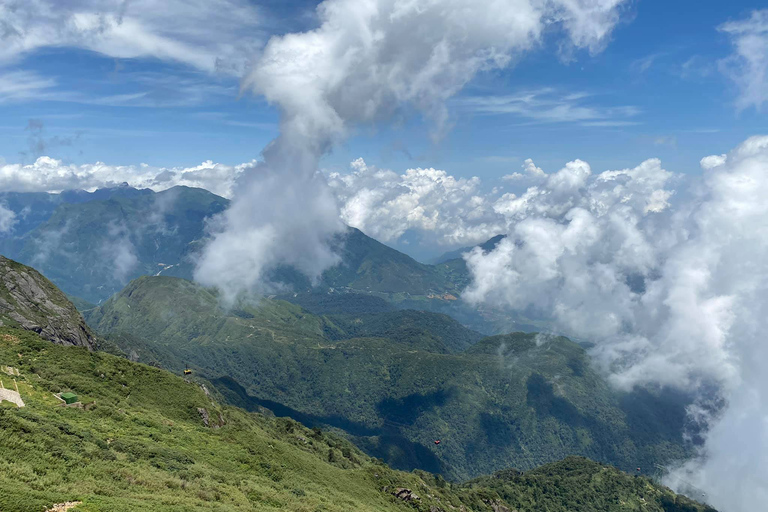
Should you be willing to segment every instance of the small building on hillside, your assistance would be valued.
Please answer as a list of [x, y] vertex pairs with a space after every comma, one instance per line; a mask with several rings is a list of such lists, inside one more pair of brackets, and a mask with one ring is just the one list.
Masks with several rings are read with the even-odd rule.
[[72, 404], [77, 402], [78, 401], [78, 397], [75, 393], [69, 392], [65, 392], [67, 393], [62, 393], [60, 396], [62, 400], [64, 400], [66, 404]]

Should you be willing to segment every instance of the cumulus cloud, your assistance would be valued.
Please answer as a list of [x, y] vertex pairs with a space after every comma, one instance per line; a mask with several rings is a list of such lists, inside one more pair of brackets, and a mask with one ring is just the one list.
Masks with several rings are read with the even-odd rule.
[[116, 58], [151, 57], [183, 63], [208, 72], [217, 71], [239, 75], [261, 42], [261, 17], [252, 3], [245, 0], [213, 0], [209, 1], [157, 0], [72, 0], [65, 2], [53, 0], [6, 0], [0, 6], [0, 64], [13, 61], [39, 48], [68, 46], [86, 49]]
[[352, 172], [348, 174], [333, 173], [329, 175], [328, 181], [340, 204], [342, 218], [346, 224], [360, 229], [370, 236], [386, 242], [398, 240], [407, 230], [417, 230], [429, 234], [441, 244], [461, 244], [482, 242], [493, 236], [504, 227], [493, 210], [491, 201], [480, 189], [479, 178], [458, 179], [441, 170], [430, 168], [409, 169], [403, 174], [367, 165], [361, 158], [352, 163]]
[[145, 164], [134, 166], [120, 166], [110, 165], [100, 162], [78, 165], [66, 164], [59, 160], [44, 156], [39, 158], [30, 164], [0, 164], [0, 189], [5, 191], [28, 192], [60, 192], [64, 190], [79, 189], [92, 191], [98, 188], [113, 187], [125, 183], [137, 188], [149, 188], [156, 191], [160, 191], [179, 185], [204, 188], [216, 194], [226, 197], [233, 196], [235, 180], [246, 169], [256, 164], [252, 162], [232, 166], [206, 161], [197, 166], [185, 168], [170, 168], [156, 167]]
[[351, 164], [352, 172], [343, 174], [337, 172], [329, 174], [328, 180], [340, 206], [342, 218], [346, 224], [358, 228], [377, 239], [387, 242], [396, 241], [408, 231], [415, 231], [430, 243], [448, 246], [472, 245], [483, 242], [498, 234], [510, 232], [518, 222], [532, 216], [559, 217], [575, 207], [602, 213], [614, 204], [637, 207], [642, 214], [665, 211], [674, 192], [666, 186], [676, 178], [661, 167], [660, 161], [652, 158], [633, 169], [606, 171], [594, 177], [588, 163], [577, 160], [569, 163], [558, 172], [548, 174], [529, 158], [522, 164], [523, 172], [504, 176], [501, 180], [521, 184], [532, 184], [522, 194], [504, 193], [501, 186], [487, 190], [477, 177], [459, 179], [443, 170], [415, 168], [406, 170], [403, 174], [367, 165], [361, 158]]
[[726, 59], [720, 62], [720, 69], [738, 86], [740, 93], [737, 102], [739, 109], [754, 107], [760, 110], [768, 101], [768, 9], [753, 11], [749, 18], [725, 23], [720, 26], [719, 30], [729, 35], [734, 47], [734, 53]]
[[768, 327], [768, 202], [768, 137], [753, 137], [726, 155], [704, 158], [704, 178], [686, 189], [674, 205], [670, 205], [678, 178], [661, 168], [659, 160], [649, 160], [632, 170], [604, 172], [592, 178], [588, 164], [576, 160], [548, 178], [544, 185], [530, 188], [521, 198], [511, 198], [503, 214], [515, 219], [509, 226], [508, 236], [489, 254], [476, 250], [465, 256], [474, 280], [463, 296], [467, 300], [536, 311], [570, 334], [597, 342], [593, 355], [617, 386], [627, 388], [642, 384], [667, 385], [700, 392], [702, 401], [711, 400], [713, 385], [726, 405], [713, 417], [703, 407], [690, 410], [693, 415], [711, 425], [701, 457], [682, 468], [685, 479], [708, 491], [710, 502], [725, 511], [755, 510], [768, 499], [768, 422], [768, 378], [761, 367], [768, 358], [768, 345], [762, 340]]
[[532, 159], [526, 159], [523, 164], [523, 173], [517, 172], [503, 176], [502, 179], [513, 182], [531, 181], [536, 182], [545, 179], [546, 173], [539, 167], [535, 165]]
[[433, 123], [436, 138], [449, 126], [446, 101], [464, 87], [478, 72], [507, 66], [517, 56], [538, 44], [546, 27], [559, 27], [566, 35], [567, 46], [597, 51], [605, 42], [617, 20], [621, 0], [496, 0], [479, 9], [471, 0], [325, 0], [317, 8], [320, 27], [310, 31], [271, 38], [242, 85], [281, 109], [280, 134], [263, 152], [263, 161], [241, 176], [231, 208], [212, 225], [211, 240], [200, 257], [195, 276], [201, 283], [219, 286], [229, 298], [257, 287], [266, 269], [279, 263], [295, 265], [312, 277], [339, 260], [327, 244], [343, 228], [332, 193], [318, 169], [319, 158], [345, 137], [354, 125], [383, 121], [399, 111], [415, 109]]

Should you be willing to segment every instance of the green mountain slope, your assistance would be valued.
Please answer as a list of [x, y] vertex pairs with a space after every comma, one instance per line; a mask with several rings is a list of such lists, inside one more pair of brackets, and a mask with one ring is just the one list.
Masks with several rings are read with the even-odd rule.
[[481, 339], [483, 335], [466, 328], [452, 318], [446, 315], [413, 310], [402, 310], [394, 312], [351, 314], [334, 314], [325, 316], [337, 329], [326, 329], [325, 335], [331, 339], [367, 338], [374, 337], [385, 338], [398, 343], [403, 343], [429, 351], [444, 352], [460, 352], [468, 348]]
[[[706, 511], [704, 507], [681, 498], [643, 478], [634, 479], [611, 468], [594, 465], [591, 470], [611, 485], [593, 486], [594, 492], [560, 485], [569, 478], [554, 466], [530, 472], [538, 501], [556, 484], [559, 508], [531, 508], [524, 475], [507, 480], [487, 479], [458, 486], [423, 472], [407, 473], [395, 471], [367, 457], [343, 439], [321, 431], [307, 429], [289, 419], [277, 419], [218, 404], [203, 382], [182, 379], [168, 372], [83, 348], [52, 345], [30, 332], [0, 326], [0, 364], [12, 364], [14, 376], [0, 375], [4, 388], [17, 386], [26, 406], [22, 408], [4, 401], [0, 405], [0, 510], [7, 512], [43, 511], [54, 504], [77, 503], [76, 511], [127, 512], [146, 509], [159, 512], [260, 510], [311, 511], [426, 511], [574, 510], [577, 503], [580, 510]], [[78, 403], [67, 406], [53, 395], [64, 391], [77, 393]], [[596, 508], [603, 503], [636, 503], [645, 499], [645, 506]], [[685, 504], [687, 508], [669, 509], [665, 502]]]
[[343, 263], [327, 271], [323, 275], [323, 283], [332, 287], [346, 287], [354, 290], [393, 295], [403, 298], [412, 295], [444, 294], [458, 291], [448, 275], [437, 271], [433, 266], [422, 264], [410, 257], [367, 236], [357, 229], [349, 228], [347, 234], [339, 240], [341, 258]]
[[683, 496], [674, 496], [645, 478], [633, 476], [580, 457], [569, 457], [563, 460], [523, 473], [513, 469], [500, 471], [491, 476], [485, 476], [464, 484], [465, 488], [494, 491], [508, 503], [513, 503], [517, 512], [600, 512], [662, 510], [666, 512], [695, 512], [701, 510], [715, 512], [711, 507], [702, 506]]
[[107, 200], [113, 197], [132, 197], [142, 195], [153, 194], [151, 190], [138, 190], [124, 184], [117, 187], [99, 189], [93, 192], [89, 192], [81, 190], [70, 190], [59, 193], [31, 192], [14, 192], [0, 191], [0, 205], [14, 212], [15, 216], [13, 225], [10, 232], [0, 233], [0, 253], [16, 258], [19, 250], [23, 247], [25, 235], [49, 219], [58, 206], [65, 204], [77, 204], [92, 201], [100, 201]]
[[252, 410], [264, 406], [310, 425], [328, 425], [346, 432], [360, 447], [402, 469], [421, 468], [458, 480], [510, 466], [528, 469], [575, 453], [630, 469], [685, 456], [688, 450], [683, 443], [686, 397], [659, 392], [639, 391], [629, 394], [616, 394], [591, 368], [584, 349], [566, 339], [519, 333], [483, 339], [464, 352], [456, 352], [476, 334], [453, 324], [450, 318], [421, 312], [317, 316], [284, 301], [264, 300], [256, 305], [241, 305], [230, 311], [220, 310], [215, 294], [190, 282], [168, 277], [139, 278], [88, 316], [89, 322], [134, 358], [179, 371], [185, 362], [210, 379], [231, 402]]

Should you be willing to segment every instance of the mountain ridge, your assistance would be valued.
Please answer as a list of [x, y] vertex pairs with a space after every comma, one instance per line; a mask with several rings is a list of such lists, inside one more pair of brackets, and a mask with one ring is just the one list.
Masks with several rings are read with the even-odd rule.
[[[164, 275], [193, 279], [195, 257], [207, 240], [206, 221], [227, 208], [228, 200], [202, 189], [179, 186], [161, 192], [123, 187], [57, 194], [12, 193], [0, 194], [0, 200], [14, 211], [19, 221], [10, 233], [0, 234], [0, 252], [16, 260], [40, 269], [67, 294], [92, 304], [101, 303], [120, 290], [131, 280], [143, 275]], [[464, 259], [458, 258], [436, 265], [424, 264], [369, 237], [356, 228], [348, 228], [333, 239], [333, 247], [342, 257], [341, 263], [325, 271], [317, 284], [291, 267], [276, 267], [265, 278], [293, 291], [280, 297], [294, 303], [322, 302], [320, 295], [351, 295], [346, 305], [356, 310], [354, 302], [366, 296], [382, 299], [399, 309], [416, 309], [448, 314], [475, 330], [488, 334], [516, 330], [539, 331], [543, 326], [518, 314], [470, 307], [462, 303], [459, 296], [471, 279]], [[32, 206], [36, 214], [25, 213]], [[481, 246], [495, 243], [496, 237]]]

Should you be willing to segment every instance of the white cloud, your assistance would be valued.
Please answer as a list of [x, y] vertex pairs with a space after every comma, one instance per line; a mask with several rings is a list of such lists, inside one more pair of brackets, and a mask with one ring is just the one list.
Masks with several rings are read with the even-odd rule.
[[13, 72], [0, 73], [0, 103], [8, 103], [28, 100], [33, 99], [44, 99], [50, 95], [52, 88], [56, 85], [56, 81], [50, 78], [46, 78], [32, 72], [26, 71], [15, 71]]
[[110, 222], [107, 228], [107, 236], [97, 250], [101, 256], [101, 262], [111, 270], [113, 279], [120, 283], [126, 283], [129, 276], [137, 266], [139, 262], [134, 245], [130, 238], [129, 230], [125, 225], [115, 222]]
[[734, 47], [734, 53], [728, 58], [720, 62], [722, 71], [735, 82], [741, 92], [736, 103], [739, 109], [754, 107], [759, 110], [768, 102], [768, 9], [752, 11], [750, 18], [724, 23], [718, 29], [730, 36]]
[[240, 75], [248, 61], [260, 46], [264, 33], [257, 7], [245, 0], [72, 0], [64, 2], [53, 0], [7, 0], [0, 5], [0, 64], [11, 62], [40, 48], [69, 46], [90, 50], [115, 58], [149, 57], [178, 62], [209, 72], [218, 72]]
[[144, 164], [137, 166], [115, 166], [99, 162], [81, 165], [65, 164], [59, 160], [44, 156], [38, 158], [35, 162], [27, 165], [17, 164], [0, 164], [0, 189], [7, 191], [32, 192], [59, 192], [63, 190], [76, 189], [93, 190], [99, 188], [111, 187], [126, 183], [137, 188], [148, 188], [158, 191], [167, 189], [177, 185], [204, 188], [223, 197], [231, 197], [234, 192], [235, 179], [246, 169], [254, 165], [254, 162], [231, 166], [206, 161], [198, 166], [186, 168], [169, 168], [155, 167]]
[[[621, 8], [628, 4], [622, 0], [592, 0], [588, 1], [572, 0], [557, 0], [551, 3], [554, 7], [554, 13], [551, 20], [562, 22], [571, 37], [565, 43], [571, 47], [588, 48], [590, 52], [596, 53], [603, 49], [607, 43], [614, 27], [620, 20]], [[566, 49], [562, 45], [560, 49]]]
[[516, 218], [495, 251], [485, 254], [477, 250], [465, 257], [475, 279], [464, 295], [465, 299], [521, 309], [533, 307], [567, 333], [599, 343], [592, 353], [616, 385], [626, 388], [641, 384], [670, 385], [701, 392], [701, 400], [711, 399], [713, 383], [726, 401], [719, 415], [711, 416], [703, 409], [691, 409], [697, 420], [711, 424], [701, 457], [677, 472], [708, 493], [707, 499], [720, 510], [743, 512], [759, 509], [768, 497], [768, 377], [762, 366], [768, 358], [768, 346], [763, 337], [768, 328], [768, 193], [768, 137], [753, 137], [728, 154], [702, 159], [705, 175], [673, 207], [669, 204], [676, 178], [662, 169], [658, 160], [649, 160], [632, 170], [605, 172], [591, 179], [587, 164], [576, 161], [518, 199], [510, 196], [502, 213]]
[[727, 160], [727, 155], [724, 154], [720, 155], [712, 155], [702, 158], [700, 162], [701, 169], [709, 170], [715, 168], [724, 164]]
[[10, 232], [16, 222], [16, 214], [11, 210], [6, 207], [2, 204], [0, 204], [0, 234]]
[[526, 159], [523, 164], [523, 173], [516, 172], [502, 177], [503, 180], [514, 182], [530, 181], [535, 182], [542, 180], [546, 178], [546, 173], [541, 168], [537, 167], [531, 159]]
[[536, 90], [526, 91], [511, 95], [485, 96], [477, 96], [462, 98], [454, 102], [460, 107], [484, 114], [512, 115], [524, 118], [536, 123], [577, 123], [587, 126], [622, 126], [638, 124], [630, 119], [642, 113], [636, 106], [605, 106], [591, 105], [585, 102], [593, 96], [585, 93], [563, 93], [551, 88], [543, 88]]
[[504, 225], [500, 218], [493, 212], [492, 203], [480, 190], [479, 178], [458, 179], [441, 170], [430, 168], [409, 169], [403, 174], [366, 165], [361, 158], [352, 163], [353, 172], [349, 174], [331, 173], [327, 179], [340, 205], [342, 218], [346, 224], [360, 229], [370, 236], [383, 241], [395, 241], [408, 230], [417, 230], [428, 235], [438, 243], [451, 245], [482, 242], [495, 235]]
[[[416, 109], [434, 124], [437, 137], [449, 126], [445, 102], [465, 86], [478, 72], [505, 67], [517, 56], [539, 44], [545, 27], [560, 28], [567, 36], [568, 46], [597, 51], [605, 42], [618, 18], [619, 0], [495, 0], [478, 9], [474, 0], [326, 0], [317, 7], [320, 26], [310, 31], [271, 38], [242, 85], [281, 109], [280, 136], [265, 149], [263, 162], [240, 178], [232, 207], [219, 220], [197, 266], [196, 278], [205, 284], [220, 286], [229, 298], [257, 286], [265, 270], [279, 263], [296, 265], [312, 277], [337, 261], [326, 242], [342, 229], [333, 194], [318, 172], [319, 158], [345, 137], [349, 129], [359, 124], [379, 122], [404, 109]], [[418, 220], [427, 223], [428, 215]]]
[[654, 53], [638, 59], [634, 60], [630, 65], [630, 70], [640, 74], [644, 73], [653, 67], [654, 63], [661, 57], [665, 55], [664, 53]]
[[632, 206], [643, 213], [664, 211], [674, 191], [667, 188], [674, 175], [662, 169], [659, 160], [651, 159], [633, 169], [606, 171], [594, 177], [587, 162], [575, 160], [556, 173], [548, 174], [528, 158], [523, 165], [524, 172], [502, 177], [508, 182], [536, 184], [520, 195], [505, 193], [498, 186], [486, 192], [478, 178], [457, 178], [440, 169], [408, 169], [402, 174], [368, 165], [361, 159], [352, 163], [352, 172], [348, 174], [331, 173], [327, 179], [339, 203], [343, 221], [382, 241], [396, 241], [408, 230], [418, 231], [430, 243], [452, 246], [470, 245], [485, 241], [495, 235], [510, 231], [516, 223], [532, 216], [560, 217], [577, 206], [600, 216], [615, 205]]

